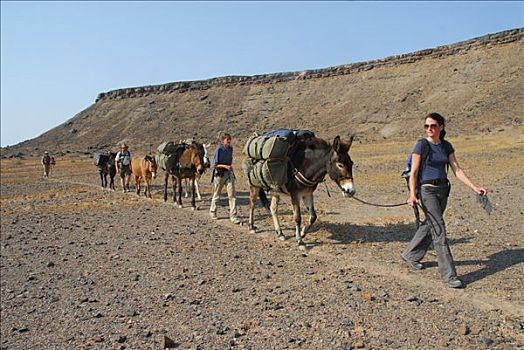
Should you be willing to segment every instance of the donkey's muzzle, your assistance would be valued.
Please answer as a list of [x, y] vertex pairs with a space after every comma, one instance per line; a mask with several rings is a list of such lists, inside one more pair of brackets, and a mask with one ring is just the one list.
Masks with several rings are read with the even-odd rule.
[[353, 197], [356, 193], [356, 189], [352, 180], [348, 179], [349, 180], [341, 181], [340, 186], [342, 193], [344, 197], [349, 198]]
[[356, 193], [356, 191], [354, 190], [352, 191], [342, 191], [342, 193], [345, 198], [349, 198], [353, 197]]

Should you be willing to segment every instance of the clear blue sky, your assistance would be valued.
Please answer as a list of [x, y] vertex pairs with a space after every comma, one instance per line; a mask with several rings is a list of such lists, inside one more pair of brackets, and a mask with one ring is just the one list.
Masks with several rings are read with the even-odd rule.
[[206, 79], [230, 75], [250, 75], [315, 69], [376, 59], [454, 43], [483, 35], [524, 26], [524, 1], [462, 2], [298, 2], [89, 2], [11, 2], [1, 1], [1, 146], [12, 145], [37, 136], [69, 119], [93, 103], [98, 93], [120, 88], [158, 84], [169, 82]]

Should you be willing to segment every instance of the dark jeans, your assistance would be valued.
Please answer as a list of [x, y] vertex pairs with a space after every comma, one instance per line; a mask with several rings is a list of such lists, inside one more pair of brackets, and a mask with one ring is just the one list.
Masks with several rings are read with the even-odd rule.
[[402, 255], [404, 259], [412, 261], [419, 261], [423, 259], [432, 242], [436, 251], [439, 271], [444, 282], [448, 282], [452, 278], [457, 276], [452, 255], [446, 237], [446, 229], [443, 215], [446, 208], [449, 191], [449, 185], [433, 186], [422, 185], [421, 190], [421, 200], [426, 216], [426, 220], [420, 225], [413, 238]]

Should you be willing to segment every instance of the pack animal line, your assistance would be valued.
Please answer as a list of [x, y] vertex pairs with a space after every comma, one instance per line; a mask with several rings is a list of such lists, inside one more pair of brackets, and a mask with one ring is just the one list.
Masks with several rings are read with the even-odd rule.
[[[281, 194], [290, 195], [292, 204], [295, 224], [295, 235], [300, 249], [305, 249], [304, 239], [309, 229], [318, 218], [315, 210], [313, 194], [319, 183], [323, 182], [326, 174], [337, 184], [344, 197], [352, 197], [356, 192], [353, 180], [352, 168], [353, 164], [349, 152], [353, 140], [353, 136], [347, 141], [341, 141], [340, 137], [336, 135], [332, 145], [322, 139], [314, 137], [298, 140], [290, 155], [290, 170], [287, 175], [287, 181], [284, 185], [271, 187], [271, 201], [270, 205], [264, 189], [250, 184], [250, 192], [249, 219], [248, 228], [250, 232], [255, 233], [256, 229], [254, 222], [254, 211], [256, 200], [259, 196], [263, 205], [270, 208], [276, 234], [278, 239], [285, 240], [278, 217], [278, 206]], [[309, 220], [302, 228], [301, 210], [301, 201], [303, 201], [309, 214]]]

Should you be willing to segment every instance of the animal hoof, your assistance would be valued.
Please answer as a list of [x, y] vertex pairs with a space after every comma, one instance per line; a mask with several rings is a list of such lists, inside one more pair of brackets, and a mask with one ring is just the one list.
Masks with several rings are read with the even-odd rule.
[[278, 235], [277, 238], [282, 241], [285, 241], [286, 239], [284, 235]]
[[178, 205], [178, 208], [182, 208], [182, 205]]
[[249, 233], [255, 234], [256, 232], [257, 231], [253, 228], [251, 228], [250, 230], [249, 228]]
[[196, 207], [192, 207], [191, 210], [194, 211], [196, 210]]
[[306, 250], [306, 247], [304, 243], [300, 244], [299, 242], [298, 248], [299, 250], [304, 251]]

